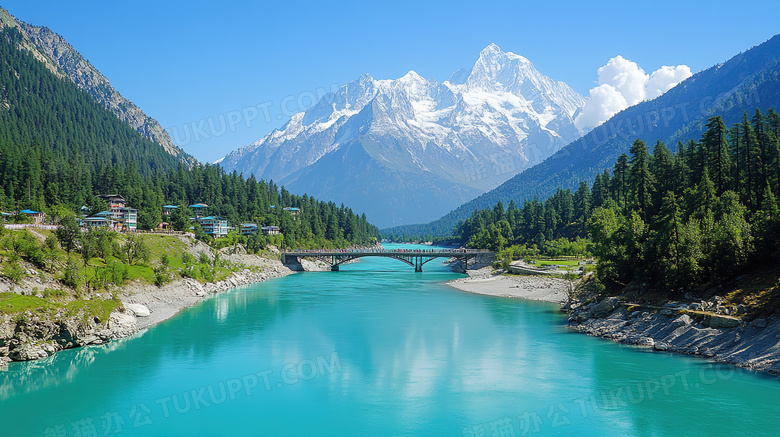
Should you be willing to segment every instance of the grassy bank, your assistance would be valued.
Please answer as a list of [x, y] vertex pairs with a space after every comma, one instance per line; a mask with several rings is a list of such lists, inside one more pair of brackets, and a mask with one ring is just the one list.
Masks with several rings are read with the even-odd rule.
[[230, 261], [227, 256], [188, 236], [147, 234], [131, 235], [103, 232], [81, 236], [81, 242], [68, 253], [52, 231], [23, 229], [19, 230], [3, 230], [0, 241], [0, 314], [15, 315], [30, 311], [43, 315], [71, 316], [78, 314], [99, 319], [104, 324], [108, 319], [108, 315], [122, 304], [115, 297], [117, 292], [130, 282], [152, 286], [160, 286], [181, 278], [192, 278], [202, 283], [222, 280], [237, 271], [254, 268]]

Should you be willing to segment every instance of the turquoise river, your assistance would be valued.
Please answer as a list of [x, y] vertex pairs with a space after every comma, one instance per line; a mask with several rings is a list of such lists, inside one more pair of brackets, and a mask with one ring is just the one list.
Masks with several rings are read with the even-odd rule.
[[40, 362], [13, 363], [0, 373], [0, 436], [333, 436], [515, 436], [540, 435], [615, 436], [697, 436], [780, 435], [780, 379], [702, 360], [630, 347], [567, 331], [556, 305], [469, 294], [449, 288], [444, 282], [458, 277], [437, 260], [426, 264], [423, 274], [393, 259], [368, 259], [333, 272], [300, 273], [215, 296], [136, 336], [106, 345], [64, 351]]

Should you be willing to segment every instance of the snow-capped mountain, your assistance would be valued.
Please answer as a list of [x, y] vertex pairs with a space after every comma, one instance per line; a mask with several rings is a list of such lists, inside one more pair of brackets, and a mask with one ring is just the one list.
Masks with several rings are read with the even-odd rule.
[[458, 70], [450, 80], [442, 83], [422, 77], [413, 71], [396, 80], [378, 80], [366, 75], [325, 96], [311, 109], [294, 115], [284, 127], [273, 131], [257, 142], [228, 154], [218, 162], [224, 168], [273, 180], [291, 190], [346, 204], [357, 211], [364, 211], [374, 224], [385, 226], [426, 221], [500, 184], [526, 168], [536, 164], [579, 136], [573, 122], [574, 113], [584, 105], [584, 99], [566, 84], [544, 76], [524, 57], [502, 50], [492, 43], [483, 50], [470, 71]]

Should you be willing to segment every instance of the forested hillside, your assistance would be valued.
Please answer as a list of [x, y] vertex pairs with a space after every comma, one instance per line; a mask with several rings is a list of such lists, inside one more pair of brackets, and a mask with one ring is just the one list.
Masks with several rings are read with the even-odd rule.
[[597, 175], [592, 186], [583, 181], [575, 193], [563, 188], [544, 202], [527, 201], [521, 210], [512, 203], [507, 211], [500, 202], [491, 209], [477, 211], [457, 228], [461, 238], [471, 246], [503, 250], [512, 245], [536, 245], [540, 249], [562, 247], [561, 239], [591, 238], [589, 249], [598, 259], [597, 279], [606, 287], [618, 287], [636, 280], [678, 295], [700, 286], [730, 280], [752, 266], [768, 265], [780, 258], [780, 144], [780, 115], [771, 109], [765, 114], [756, 108], [753, 114], [743, 113], [742, 121], [728, 128], [720, 116], [711, 117], [700, 140], [677, 144], [677, 154], [658, 141], [651, 152], [646, 144], [638, 139], [631, 144], [630, 155], [622, 154], [615, 162], [611, 173], [606, 171]]
[[[211, 214], [226, 216], [233, 225], [245, 221], [254, 221], [261, 225], [280, 225], [285, 236], [285, 244], [291, 247], [360, 244], [373, 242], [378, 233], [376, 228], [344, 206], [321, 202], [307, 196], [295, 196], [269, 182], [246, 179], [237, 173], [228, 174], [216, 167], [197, 164], [190, 168], [183, 165], [159, 145], [146, 139], [103, 107], [69, 80], [59, 78], [21, 46], [22, 36], [16, 28], [4, 28], [0, 35], [0, 207], [4, 212], [28, 208], [59, 216], [65, 211], [74, 211], [91, 202], [95, 194], [118, 193], [124, 195], [132, 206], [139, 209], [139, 227], [147, 230], [162, 221], [161, 209], [164, 204], [186, 205], [198, 202], [208, 203]], [[282, 207], [301, 207], [301, 216], [296, 220], [282, 212]]]
[[458, 221], [468, 218], [476, 209], [490, 208], [500, 200], [506, 204], [511, 200], [519, 203], [536, 198], [546, 199], [560, 188], [576, 189], [582, 180], [592, 183], [596, 176], [612, 165], [620, 154], [627, 152], [632, 140], [641, 137], [653, 144], [657, 139], [668, 144], [674, 151], [677, 141], [700, 138], [709, 117], [719, 114], [727, 124], [740, 122], [744, 111], [751, 111], [758, 106], [765, 108], [780, 106], [780, 34], [763, 43], [720, 64], [698, 73], [654, 100], [641, 103], [622, 111], [583, 137], [568, 145], [543, 162], [514, 177], [495, 189], [459, 207], [438, 220], [427, 224], [405, 226], [383, 230], [384, 235], [428, 235], [439, 236], [450, 235]]

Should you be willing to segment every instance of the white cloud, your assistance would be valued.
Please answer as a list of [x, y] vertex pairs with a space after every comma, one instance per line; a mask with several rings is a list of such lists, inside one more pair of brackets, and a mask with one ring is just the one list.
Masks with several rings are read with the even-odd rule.
[[690, 68], [685, 65], [680, 65], [675, 67], [671, 66], [663, 66], [652, 73], [645, 87], [646, 91], [646, 99], [652, 99], [661, 95], [681, 82], [692, 75]]
[[619, 91], [612, 86], [607, 84], [603, 84], [590, 90], [589, 96], [582, 110], [575, 120], [575, 125], [582, 131], [588, 130], [593, 127], [598, 126], [610, 117], [624, 108], [628, 107], [627, 101]]
[[625, 99], [629, 106], [643, 101], [645, 97], [645, 89], [644, 87], [648, 80], [648, 75], [637, 64], [618, 55], [607, 62], [608, 63], [598, 69], [599, 85], [608, 84], [615, 88]]
[[619, 55], [609, 60], [605, 66], [598, 68], [598, 86], [591, 89], [585, 105], [575, 120], [575, 124], [580, 131], [584, 133], [602, 123], [618, 112], [637, 103], [657, 97], [664, 93], [685, 79], [691, 76], [690, 68], [686, 65], [672, 66], [663, 66], [649, 75], [635, 63]]

